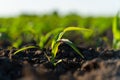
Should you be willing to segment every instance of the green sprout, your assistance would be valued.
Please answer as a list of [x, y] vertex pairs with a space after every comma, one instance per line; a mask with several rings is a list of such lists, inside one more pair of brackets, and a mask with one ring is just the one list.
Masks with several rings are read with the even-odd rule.
[[73, 44], [70, 40], [66, 39], [62, 39], [63, 35], [67, 32], [72, 31], [91, 31], [91, 30], [83, 28], [73, 27], [69, 27], [67, 28], [66, 28], [55, 37], [55, 40], [54, 38], [51, 45], [52, 51], [51, 50], [52, 56], [50, 60], [54, 65], [55, 63], [55, 58], [58, 51], [58, 48], [61, 43], [65, 43], [69, 45], [72, 49], [76, 51], [77, 55], [78, 53], [83, 59], [84, 57], [75, 45], [76, 44]]
[[118, 14], [114, 17], [112, 31], [113, 29], [113, 48], [117, 50], [120, 49], [120, 24], [119, 13], [116, 13]]

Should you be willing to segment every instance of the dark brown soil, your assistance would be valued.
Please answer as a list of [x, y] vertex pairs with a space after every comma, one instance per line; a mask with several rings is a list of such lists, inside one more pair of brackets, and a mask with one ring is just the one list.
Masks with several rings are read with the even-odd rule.
[[47, 49], [42, 50], [35, 48], [37, 49], [31, 49], [24, 51], [21, 52], [15, 55], [12, 54], [13, 52], [17, 50], [18, 49], [13, 49], [15, 48], [9, 50], [7, 49], [0, 49], [0, 80], [120, 80], [120, 49], [119, 51], [107, 50], [100, 48], [95, 49], [89, 48], [81, 48], [79, 47], [80, 52], [84, 55], [85, 58], [84, 59], [79, 56], [75, 51], [65, 44], [64, 44], [59, 47], [59, 50], [57, 54], [56, 61], [57, 61], [61, 59], [63, 61], [54, 66], [53, 66], [51, 62], [49, 62], [45, 55], [46, 54], [51, 57], [50, 50], [45, 50]]

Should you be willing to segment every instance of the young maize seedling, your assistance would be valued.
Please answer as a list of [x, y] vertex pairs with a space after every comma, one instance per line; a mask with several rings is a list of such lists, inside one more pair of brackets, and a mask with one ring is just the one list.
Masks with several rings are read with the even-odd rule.
[[114, 17], [112, 30], [113, 30], [113, 48], [117, 50], [120, 49], [120, 20], [119, 16], [120, 14], [118, 12], [117, 15]]
[[73, 43], [67, 39], [62, 39], [62, 37], [66, 32], [71, 31], [91, 31], [91, 30], [83, 28], [73, 27], [69, 27], [67, 28], [66, 28], [56, 36], [54, 40], [53, 39], [51, 46], [52, 50], [51, 54], [52, 52], [52, 56], [51, 61], [54, 65], [55, 61], [55, 58], [58, 51], [58, 48], [61, 43], [65, 43], [69, 45], [72, 49], [76, 51], [76, 53], [78, 53], [83, 59], [84, 57]]

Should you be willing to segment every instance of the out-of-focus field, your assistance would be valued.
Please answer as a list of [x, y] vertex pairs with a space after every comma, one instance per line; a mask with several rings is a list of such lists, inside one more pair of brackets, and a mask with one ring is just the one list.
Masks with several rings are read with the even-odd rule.
[[[92, 29], [94, 32], [91, 36], [89, 32], [81, 32], [85, 34], [82, 34], [78, 32], [69, 33], [64, 36], [68, 38], [72, 41], [80, 45], [89, 45], [93, 46], [93, 44], [96, 48], [96, 46], [101, 46], [102, 44], [102, 42], [108, 42], [105, 44], [112, 45], [110, 44], [112, 40], [112, 36], [111, 32], [112, 24], [113, 17], [106, 17], [102, 16], [98, 17], [85, 17], [75, 14], [60, 15], [56, 12], [54, 12], [52, 13], [41, 15], [28, 15], [24, 14], [16, 17], [2, 18], [0, 18], [0, 46], [2, 46], [2, 47], [8, 44], [17, 46], [17, 47], [23, 43], [35, 41], [36, 42], [38, 42], [39, 37], [40, 38], [49, 32], [55, 29], [59, 28], [63, 28], [71, 26], [80, 27], [89, 28], [87, 29]], [[74, 33], [74, 35], [72, 34]], [[95, 43], [96, 45], [94, 45]]]

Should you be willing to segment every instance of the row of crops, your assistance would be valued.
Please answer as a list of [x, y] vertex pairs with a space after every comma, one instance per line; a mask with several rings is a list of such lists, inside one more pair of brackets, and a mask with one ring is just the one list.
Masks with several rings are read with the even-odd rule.
[[[107, 32], [107, 30], [110, 30], [112, 26], [112, 22], [113, 18], [111, 17], [83, 17], [79, 15], [75, 14], [60, 15], [56, 12], [53, 13], [52, 13], [41, 15], [28, 15], [24, 14], [16, 17], [2, 18], [0, 18], [0, 46], [5, 47], [4, 45], [4, 41], [5, 41], [14, 47], [20, 47], [22, 43], [30, 42], [34, 41], [41, 47], [43, 47], [45, 44], [46, 43], [45, 38], [49, 39], [51, 35], [55, 35], [56, 34], [63, 28], [69, 27], [71, 26], [80, 27], [91, 29], [94, 31], [95, 31], [94, 37], [100, 36]], [[90, 33], [84, 32], [83, 32], [84, 34], [82, 38], [80, 37], [81, 39], [84, 38], [88, 41], [89, 44], [90, 38]], [[72, 39], [77, 43], [79, 39], [77, 39], [79, 37], [77, 36], [71, 38], [72, 35], [75, 36], [71, 33], [65, 35], [72, 40]], [[81, 33], [75, 33], [76, 35]], [[76, 40], [73, 39], [76, 37], [77, 37]]]

